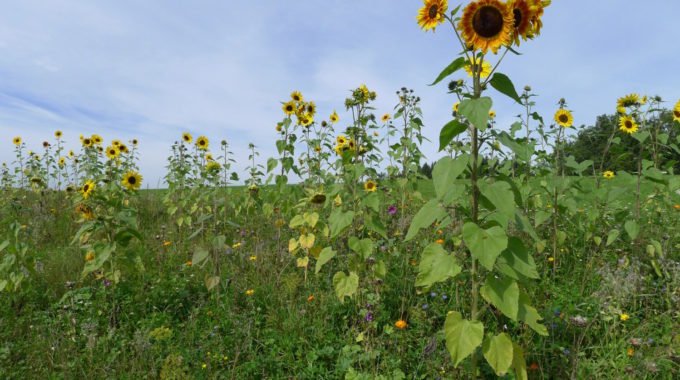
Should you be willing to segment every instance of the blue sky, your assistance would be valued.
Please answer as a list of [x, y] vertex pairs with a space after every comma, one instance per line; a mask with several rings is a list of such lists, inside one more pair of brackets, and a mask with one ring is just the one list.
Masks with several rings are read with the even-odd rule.
[[[421, 31], [414, 20], [422, 1], [383, 0], [209, 1], [25, 1], [5, 1], [0, 16], [0, 137], [0, 163], [13, 161], [11, 138], [19, 134], [35, 150], [59, 128], [70, 147], [77, 148], [79, 134], [99, 133], [106, 140], [139, 138], [141, 151], [141, 171], [147, 186], [156, 187], [163, 175], [170, 146], [185, 131], [209, 137], [214, 148], [222, 138], [229, 141], [238, 162], [235, 168], [243, 179], [249, 141], [258, 146], [262, 163], [274, 155], [275, 125], [282, 117], [280, 101], [286, 100], [293, 89], [317, 103], [319, 116], [325, 118], [337, 108], [343, 128], [350, 118], [344, 114], [343, 99], [362, 82], [378, 93], [376, 114], [391, 112], [396, 101], [395, 91], [403, 86], [413, 88], [422, 99], [426, 137], [433, 141], [422, 146], [429, 161], [435, 161], [439, 129], [450, 120], [450, 109], [455, 100], [446, 94], [446, 84], [427, 86], [460, 50], [452, 30], [443, 24], [434, 33]], [[558, 98], [565, 97], [578, 125], [591, 125], [599, 114], [614, 112], [616, 98], [631, 92], [661, 96], [672, 105], [680, 98], [680, 54], [677, 48], [680, 32], [676, 25], [680, 4], [677, 0], [627, 1], [555, 1], [546, 10], [541, 37], [520, 46], [521, 56], [509, 55], [498, 70], [510, 76], [518, 90], [528, 83], [539, 96], [537, 110], [546, 119], [552, 118]], [[492, 92], [499, 127], [508, 128], [521, 108], [503, 96]]]

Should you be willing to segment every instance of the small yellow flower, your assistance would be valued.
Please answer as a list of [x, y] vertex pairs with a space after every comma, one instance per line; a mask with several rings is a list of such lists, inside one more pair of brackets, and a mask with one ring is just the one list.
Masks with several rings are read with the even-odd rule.
[[623, 115], [627, 114], [626, 113], [626, 108], [621, 106], [620, 106], [616, 108], [618, 114]]
[[624, 313], [620, 315], [620, 319], [621, 321], [625, 321], [629, 319], [630, 317], [629, 315]]
[[460, 102], [456, 102], [453, 106], [453, 110], [454, 112], [458, 112], [458, 108], [460, 104]]
[[674, 204], [674, 209], [679, 210], [680, 210], [680, 204]]
[[365, 182], [364, 187], [367, 192], [374, 192], [376, 189], [377, 191], [377, 186], [376, 182], [372, 180], [369, 180]]
[[560, 126], [567, 128], [572, 126], [573, 121], [573, 117], [570, 111], [565, 109], [561, 109], [556, 112], [554, 119]]
[[550, 257], [546, 260], [548, 260], [548, 262], [554, 262], [554, 258], [552, 257]]
[[603, 173], [603, 177], [606, 179], [610, 179], [614, 178], [615, 174], [611, 171], [606, 171]]
[[493, 119], [494, 118], [496, 117], [496, 114], [494, 110], [490, 110], [489, 113], [489, 117]]
[[631, 346], [630, 348], [628, 348], [627, 352], [629, 356], [633, 356], [634, 354], [634, 350]]
[[167, 247], [171, 245], [171, 242], [169, 241], [167, 241], [163, 243], [163, 246]]
[[620, 130], [629, 134], [631, 134], [637, 132], [638, 128], [638, 126], [635, 120], [630, 116], [622, 116], [619, 122]]
[[187, 261], [186, 264], [187, 267], [191, 267], [192, 266], [192, 262], [191, 261]]
[[88, 262], [94, 260], [95, 256], [94, 252], [91, 251], [87, 253], [85, 257], [85, 261]]
[[61, 131], [59, 130], [58, 129], [55, 133], [55, 137], [58, 139], [60, 139], [62, 136], [63, 135]]
[[252, 254], [249, 258], [250, 261], [255, 261], [257, 260], [257, 256], [253, 255]]
[[390, 115], [386, 113], [386, 114], [383, 115], [381, 119], [382, 119], [383, 122], [385, 122], [389, 121], [390, 117]]
[[190, 144], [193, 140], [193, 138], [191, 134], [187, 132], [186, 132], [182, 134], [182, 140], [187, 143]]
[[407, 324], [404, 320], [397, 320], [399, 321], [395, 322], [395, 326], [400, 329], [406, 328]]
[[207, 364], [203, 363], [201, 367], [202, 369], [206, 369], [207, 368]]
[[255, 293], [255, 290], [253, 289], [248, 289], [250, 290], [246, 290], [246, 295], [251, 296]]
[[339, 118], [336, 111], [334, 109], [333, 115], [332, 113], [329, 119], [330, 119], [331, 123], [335, 123], [338, 122]]
[[238, 242], [232, 245], [232, 249], [236, 249], [240, 247], [242, 245], [240, 244], [242, 243]]

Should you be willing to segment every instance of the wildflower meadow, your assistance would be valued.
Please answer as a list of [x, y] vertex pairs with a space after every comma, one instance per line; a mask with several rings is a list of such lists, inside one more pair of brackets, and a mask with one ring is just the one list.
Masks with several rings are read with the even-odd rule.
[[[622, 93], [593, 127], [577, 129], [568, 99], [542, 99], [539, 88], [515, 84], [503, 64], [525, 59], [520, 53], [541, 38], [544, 13], [551, 11], [551, 0], [475, 0], [456, 4], [443, 0], [425, 0], [413, 8], [414, 21], [427, 38], [446, 33], [456, 44], [440, 51], [451, 63], [422, 81], [448, 95], [448, 124], [425, 127], [423, 106], [428, 100], [406, 86], [388, 94], [376, 93], [369, 83], [353, 83], [334, 108], [322, 109], [302, 86], [280, 95], [280, 118], [272, 121], [269, 135], [260, 138], [275, 140], [276, 155], [266, 158], [254, 140], [242, 156], [235, 155], [232, 136], [184, 132], [168, 147], [162, 188], [155, 188], [140, 169], [141, 139], [122, 140], [111, 131], [79, 136], [50, 130], [41, 146], [29, 146], [20, 130], [0, 142], [15, 157], [0, 168], [0, 378], [320, 379], [428, 379], [483, 378], [529, 379], [600, 378], [678, 378], [680, 374], [680, 176], [680, 100], [654, 94]], [[502, 124], [493, 106], [500, 99], [513, 101], [514, 123]], [[433, 163], [420, 148], [426, 139], [438, 145], [439, 155]], [[383, 110], [375, 106], [377, 97], [390, 98], [394, 108]], [[538, 102], [555, 104], [549, 115], [536, 112]]]

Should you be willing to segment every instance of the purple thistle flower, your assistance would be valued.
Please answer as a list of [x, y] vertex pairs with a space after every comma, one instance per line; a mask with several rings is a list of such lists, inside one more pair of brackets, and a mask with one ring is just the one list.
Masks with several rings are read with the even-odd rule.
[[111, 283], [109, 279], [104, 279], [104, 285], [108, 287], [109, 285], [110, 287]]
[[384, 251], [382, 252], [386, 251], [387, 247], [385, 245], [381, 245], [381, 251]]
[[368, 322], [372, 322], [373, 320], [373, 314], [370, 312], [368, 312], [365, 317], [365, 320]]
[[396, 206], [392, 205], [391, 204], [388, 208], [388, 213], [391, 215], [395, 215], [397, 213], [397, 209]]

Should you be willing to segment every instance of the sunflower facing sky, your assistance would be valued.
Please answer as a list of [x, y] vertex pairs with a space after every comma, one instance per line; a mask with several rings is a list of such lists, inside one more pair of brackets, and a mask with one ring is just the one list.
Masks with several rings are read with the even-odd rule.
[[445, 22], [445, 14], [448, 7], [447, 0], [424, 0], [424, 6], [420, 9], [417, 17], [416, 18], [419, 26], [425, 31], [432, 29], [433, 33], [437, 25]]
[[55, 137], [58, 139], [60, 139], [62, 136], [63, 135], [61, 131], [59, 130], [58, 129], [55, 133]]
[[512, 13], [506, 5], [506, 4], [498, 0], [478, 0], [467, 5], [458, 24], [458, 28], [467, 45], [471, 47], [475, 50], [481, 50], [483, 54], [490, 50], [495, 54], [501, 46], [509, 44], [511, 39], [511, 35], [514, 25], [514, 21]]
[[619, 127], [620, 125], [620, 130], [630, 134], [637, 132], [638, 128], [638, 126], [635, 120], [630, 116], [623, 116], [620, 118]]
[[381, 119], [383, 121], [381, 122], [385, 122], [389, 121], [390, 117], [390, 115], [386, 113], [386, 114], [383, 115]]
[[632, 93], [622, 97], [617, 100], [617, 108], [620, 107], [626, 108], [627, 107], [632, 107], [641, 105], [641, 103], [640, 99], [638, 95], [634, 93]]
[[200, 136], [196, 141], [196, 145], [198, 148], [199, 149], [208, 151], [209, 140], [204, 136]]
[[295, 102], [301, 102], [303, 101], [303, 97], [301, 93], [298, 91], [293, 91], [291, 94], [291, 99]]
[[285, 114], [290, 115], [294, 114], [296, 111], [296, 109], [294, 101], [290, 101], [286, 103], [285, 102], [282, 108]]
[[122, 181], [122, 185], [128, 189], [129, 190], [135, 190], [141, 186], [142, 178], [142, 177], [138, 172], [130, 171], [125, 174], [124, 175]]
[[572, 126], [573, 120], [573, 116], [569, 110], [561, 109], [556, 112], [554, 119], [560, 126], [567, 128]]

